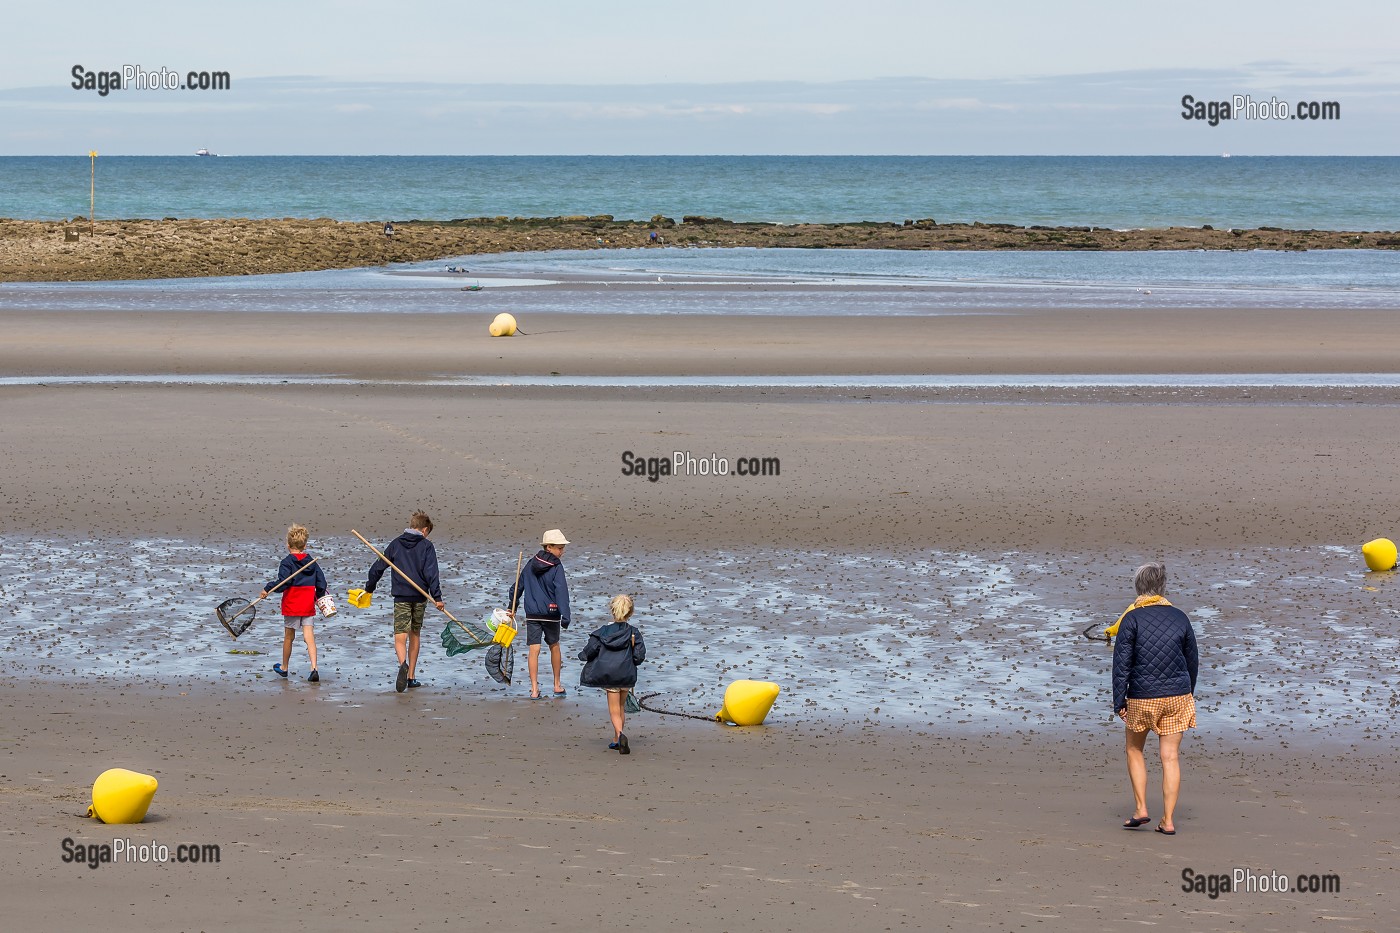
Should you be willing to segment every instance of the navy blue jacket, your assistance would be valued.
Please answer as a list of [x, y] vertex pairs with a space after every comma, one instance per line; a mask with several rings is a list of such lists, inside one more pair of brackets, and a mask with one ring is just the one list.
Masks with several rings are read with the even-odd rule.
[[315, 615], [315, 601], [326, 595], [327, 583], [319, 562], [304, 572], [298, 573], [311, 558], [307, 553], [288, 554], [281, 560], [277, 578], [264, 586], [264, 590], [270, 592], [290, 576], [297, 575], [296, 579], [280, 590], [282, 615], [292, 617], [305, 617]]
[[541, 549], [525, 566], [507, 594], [507, 605], [514, 607], [516, 603], [516, 593], [520, 592], [526, 619], [536, 621], [559, 621], [564, 628], [570, 623], [570, 613], [568, 587], [562, 562], [546, 550]]
[[[397, 568], [416, 582], [437, 601], [442, 601], [438, 564], [434, 545], [422, 534], [410, 531], [406, 531], [384, 549], [384, 554]], [[424, 597], [396, 573], [391, 578], [391, 595], [396, 602], [425, 603]], [[381, 577], [389, 567], [383, 560], [377, 559], [371, 567], [364, 588], [367, 592], [373, 593]]]
[[1127, 698], [1148, 699], [1194, 694], [1198, 670], [1198, 648], [1191, 624], [1185, 613], [1173, 606], [1153, 605], [1132, 610], [1124, 617], [1114, 646], [1113, 663], [1113, 711], [1125, 709]]
[[641, 631], [626, 622], [615, 622], [604, 626], [591, 633], [585, 648], [578, 654], [578, 659], [585, 662], [580, 678], [581, 685], [596, 687], [634, 687], [637, 680], [637, 665], [645, 660], [646, 650]]

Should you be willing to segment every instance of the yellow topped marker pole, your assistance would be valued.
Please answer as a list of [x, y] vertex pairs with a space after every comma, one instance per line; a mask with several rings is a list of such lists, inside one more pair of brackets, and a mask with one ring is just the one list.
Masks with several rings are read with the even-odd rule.
[[95, 196], [95, 160], [98, 155], [97, 151], [94, 150], [89, 152], [90, 160], [90, 218], [89, 230], [90, 236], [94, 234]]

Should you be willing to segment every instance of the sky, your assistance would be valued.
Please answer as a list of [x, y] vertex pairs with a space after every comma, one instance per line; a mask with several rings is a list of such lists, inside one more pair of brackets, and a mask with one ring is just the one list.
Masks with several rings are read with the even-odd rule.
[[[1083, 154], [1396, 155], [1400, 149], [1400, 4], [1373, 2], [1057, 2], [946, 3], [939, 0], [709, 0], [705, 2], [578, 0], [334, 2], [317, 1], [23, 4], [8, 11], [0, 73], [0, 155], [185, 154], [203, 146], [223, 154]], [[1338, 120], [1185, 120], [1183, 95], [1202, 101], [1336, 102]], [[230, 88], [208, 91], [74, 88], [83, 77], [129, 68], [150, 72], [228, 72]]]

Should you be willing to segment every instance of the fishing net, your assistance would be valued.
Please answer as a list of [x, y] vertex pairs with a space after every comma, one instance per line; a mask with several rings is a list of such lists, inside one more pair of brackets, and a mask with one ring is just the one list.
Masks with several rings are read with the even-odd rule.
[[449, 620], [446, 624], [441, 636], [441, 642], [449, 657], [475, 649], [492, 645], [493, 633], [483, 625], [467, 621], [455, 621]]
[[485, 664], [488, 675], [498, 682], [508, 685], [512, 682], [514, 657], [513, 648], [505, 647], [499, 644], [492, 644], [486, 653]]
[[256, 609], [254, 604], [239, 598], [234, 598], [225, 601], [216, 607], [216, 617], [235, 639], [249, 628], [255, 619]]

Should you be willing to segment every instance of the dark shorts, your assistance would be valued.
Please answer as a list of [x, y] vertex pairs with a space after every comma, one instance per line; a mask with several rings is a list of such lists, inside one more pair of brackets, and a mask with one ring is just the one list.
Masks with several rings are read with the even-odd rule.
[[527, 645], [538, 645], [542, 643], [552, 646], [558, 644], [560, 639], [560, 622], [556, 620], [527, 620]]
[[407, 634], [411, 632], [420, 632], [424, 621], [426, 603], [422, 602], [417, 603], [397, 601], [394, 604], [394, 634]]

